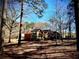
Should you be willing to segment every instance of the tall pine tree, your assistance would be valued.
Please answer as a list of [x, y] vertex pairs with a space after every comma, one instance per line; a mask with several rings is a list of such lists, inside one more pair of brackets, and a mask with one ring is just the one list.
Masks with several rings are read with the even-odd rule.
[[75, 19], [76, 27], [76, 31], [77, 43], [77, 51], [79, 51], [79, 0], [72, 0], [72, 2], [74, 2], [75, 15]]

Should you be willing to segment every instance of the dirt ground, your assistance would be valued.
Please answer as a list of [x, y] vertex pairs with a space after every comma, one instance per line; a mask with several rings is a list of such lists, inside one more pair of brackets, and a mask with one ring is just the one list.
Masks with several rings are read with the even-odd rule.
[[57, 43], [57, 45], [55, 41], [47, 40], [45, 41], [27, 41], [22, 44], [20, 45], [22, 46], [17, 46], [17, 44], [10, 44], [5, 46], [4, 49], [4, 53], [1, 57], [0, 55], [0, 59], [78, 59], [79, 53], [79, 52], [76, 51], [76, 40], [64, 40], [62, 44], [62, 42], [58, 40]]

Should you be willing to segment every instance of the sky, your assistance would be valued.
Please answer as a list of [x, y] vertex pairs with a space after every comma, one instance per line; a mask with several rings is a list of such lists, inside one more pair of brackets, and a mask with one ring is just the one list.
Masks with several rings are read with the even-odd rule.
[[[61, 0], [46, 0], [44, 1], [47, 3], [48, 7], [44, 10], [43, 17], [39, 18], [36, 14], [32, 12], [33, 11], [28, 9], [30, 8], [25, 5], [24, 6], [24, 10], [25, 8], [26, 12], [23, 12], [28, 14], [22, 18], [22, 22], [30, 22], [28, 23], [35, 22], [33, 23], [40, 22], [48, 22], [46, 23], [50, 22], [47, 20], [49, 20], [56, 15], [56, 5], [57, 3], [55, 2], [59, 1], [60, 3]], [[66, 8], [67, 8], [67, 6], [70, 0], [62, 0], [62, 1], [58, 6], [61, 5], [61, 9]], [[17, 5], [17, 2], [15, 5], [17, 10], [18, 9], [20, 12], [20, 7], [21, 6]], [[69, 20], [66, 19], [67, 14], [64, 18], [63, 16], [63, 20], [65, 20], [65, 22]], [[17, 22], [21, 21], [19, 20], [21, 19], [17, 19]], [[62, 11], [65, 12], [65, 10]], [[19, 11], [18, 13], [20, 14]], [[0, 0], [1, 1], [3, 0]], [[1, 3], [0, 2], [0, 4], [1, 4]], [[27, 10], [26, 9], [27, 7]], [[29, 12], [30, 12], [30, 13], [29, 14]]]
[[[23, 18], [23, 22], [30, 22], [28, 23], [33, 22], [48, 22], [48, 20], [52, 18], [54, 15], [55, 17], [56, 5], [56, 1], [61, 1], [59, 0], [45, 0], [45, 2], [46, 2], [48, 6], [47, 9], [44, 10], [43, 17], [39, 18], [38, 17], [37, 15], [32, 12], [29, 14], [27, 15], [29, 16], [24, 16]], [[69, 1], [70, 0], [63, 0], [62, 4], [61, 2], [62, 8], [64, 7], [65, 9], [67, 5]], [[16, 20], [19, 21], [19, 20], [20, 19]], [[24, 8], [26, 8], [25, 6]], [[65, 17], [64, 16], [64, 18], [65, 18]]]

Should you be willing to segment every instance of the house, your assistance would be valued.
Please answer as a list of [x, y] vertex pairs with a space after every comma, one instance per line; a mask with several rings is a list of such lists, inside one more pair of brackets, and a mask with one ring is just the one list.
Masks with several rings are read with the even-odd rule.
[[50, 39], [48, 40], [58, 39], [62, 38], [62, 35], [59, 35], [61, 34], [55, 31], [47, 30], [35, 29], [33, 29], [33, 30], [25, 32], [24, 36], [24, 40], [28, 40], [26, 41], [33, 40], [43, 40], [41, 39], [45, 40], [48, 39], [46, 40]]

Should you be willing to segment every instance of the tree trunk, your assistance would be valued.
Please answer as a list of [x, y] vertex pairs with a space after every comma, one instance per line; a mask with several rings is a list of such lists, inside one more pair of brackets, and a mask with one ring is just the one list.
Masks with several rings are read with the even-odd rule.
[[[62, 26], [61, 21], [61, 17], [59, 17], [60, 21], [60, 25], [59, 30], [60, 28], [60, 34], [62, 37], [62, 33], [61, 24]], [[61, 42], [63, 43], [63, 39], [60, 37]]]
[[2, 7], [1, 5], [2, 10], [0, 11], [3, 13], [1, 13], [0, 26], [0, 51], [2, 55], [3, 49], [3, 40], [4, 42], [2, 35], [3, 30], [1, 29], [3, 29], [3, 25], [5, 17], [5, 11], [7, 3], [7, 0], [3, 0], [1, 1], [2, 3]]
[[71, 38], [71, 22], [69, 22], [69, 33], [68, 34], [70, 40]]
[[74, 2], [75, 15], [75, 19], [76, 27], [76, 31], [77, 43], [77, 51], [79, 51], [79, 6], [78, 8], [79, 1], [77, 0], [73, 0]]
[[22, 23], [23, 11], [23, 0], [21, 2], [21, 12], [20, 21], [20, 25], [19, 34], [18, 45], [19, 47], [21, 44], [21, 31]]
[[11, 27], [9, 34], [9, 39], [8, 43], [11, 43], [11, 35], [12, 29]]

